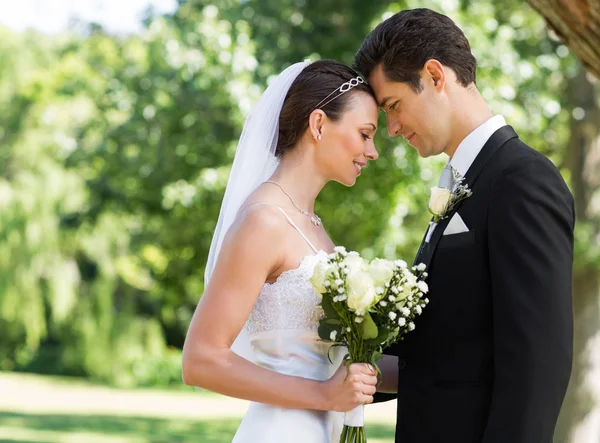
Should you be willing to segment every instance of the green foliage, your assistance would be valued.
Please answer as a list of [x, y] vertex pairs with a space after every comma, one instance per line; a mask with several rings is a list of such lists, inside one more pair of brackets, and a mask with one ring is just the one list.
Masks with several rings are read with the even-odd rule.
[[[452, 1], [346, 1], [343, 14], [337, 0], [223, 0], [218, 7], [206, 0], [182, 1], [175, 15], [147, 19], [147, 29], [138, 36], [114, 37], [94, 26], [85, 38], [71, 34], [51, 38], [0, 29], [0, 332], [0, 368], [83, 375], [124, 385], [177, 382], [177, 359], [166, 347], [180, 348], [194, 309], [203, 291], [203, 271], [235, 147], [245, 116], [271, 77], [293, 62], [305, 59], [333, 58], [349, 64], [364, 37], [377, 22], [402, 8], [427, 6], [453, 16], [466, 33], [479, 60], [478, 85], [495, 113], [502, 113], [528, 143], [551, 157], [564, 173], [567, 122], [572, 112], [563, 84], [578, 71], [566, 47], [548, 37], [542, 19], [520, 2]], [[420, 161], [413, 149], [400, 140], [387, 137], [383, 114], [375, 142], [381, 158], [369, 166], [352, 189], [329, 183], [315, 207], [335, 242], [359, 251], [366, 258], [381, 256], [411, 261], [429, 218], [426, 208], [428, 190], [441, 170], [443, 159]], [[578, 232], [579, 247], [595, 257], [600, 256], [584, 230]]]

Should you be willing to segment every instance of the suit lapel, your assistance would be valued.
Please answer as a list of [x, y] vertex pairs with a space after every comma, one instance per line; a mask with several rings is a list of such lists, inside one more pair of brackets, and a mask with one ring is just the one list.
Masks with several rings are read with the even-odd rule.
[[[485, 166], [499, 149], [508, 141], [518, 136], [512, 127], [508, 125], [497, 130], [486, 142], [468, 170], [463, 183], [467, 185], [475, 193], [474, 184]], [[436, 248], [450, 220], [454, 214], [468, 198], [460, 202], [457, 205], [451, 212], [447, 214], [447, 217], [438, 224], [431, 238], [429, 243], [425, 243], [424, 238], [415, 260], [415, 264], [424, 263], [429, 268]]]

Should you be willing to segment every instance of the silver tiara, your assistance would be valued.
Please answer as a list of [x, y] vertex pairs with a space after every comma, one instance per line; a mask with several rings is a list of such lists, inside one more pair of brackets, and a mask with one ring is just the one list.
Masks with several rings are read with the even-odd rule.
[[[314, 109], [319, 109], [325, 106], [329, 103], [358, 85], [364, 83], [363, 77], [358, 76], [344, 83], [339, 87], [332, 92], [320, 102], [316, 106]], [[339, 93], [330, 99], [329, 99], [332, 95], [337, 93]]]

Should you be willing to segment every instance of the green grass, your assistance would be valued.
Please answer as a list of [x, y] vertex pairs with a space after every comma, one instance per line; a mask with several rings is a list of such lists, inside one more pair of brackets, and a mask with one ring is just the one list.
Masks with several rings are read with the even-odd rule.
[[[101, 387], [81, 380], [25, 374], [0, 373], [0, 443], [230, 443], [241, 420], [245, 407], [240, 408], [240, 402], [214, 394], [163, 390], [129, 390]], [[393, 443], [394, 425], [382, 420], [377, 421], [366, 426], [369, 443]]]
[[87, 443], [93, 441], [109, 443], [115, 441], [121, 442], [174, 443], [219, 443], [230, 442], [240, 421], [236, 419], [212, 419], [207, 421], [166, 419], [128, 416], [115, 417], [95, 415], [71, 415], [8, 413], [0, 413], [0, 438], [7, 437], [3, 429], [11, 431], [15, 436], [8, 440], [0, 439], [0, 443], [11, 442], [32, 442], [41, 443], [76, 442]]
[[[127, 416], [115, 417], [96, 415], [26, 414], [2, 412], [0, 416], [0, 443], [110, 443], [114, 442], [157, 443], [230, 443], [240, 421], [239, 419], [180, 420]], [[368, 435], [374, 443], [392, 443], [394, 430], [392, 425], [383, 425], [375, 424], [368, 427]], [[15, 436], [6, 435], [11, 433]]]

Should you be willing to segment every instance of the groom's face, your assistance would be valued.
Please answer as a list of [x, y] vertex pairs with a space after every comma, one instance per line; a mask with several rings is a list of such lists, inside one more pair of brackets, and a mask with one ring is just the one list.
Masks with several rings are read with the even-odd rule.
[[401, 135], [416, 149], [420, 156], [424, 158], [442, 153], [447, 143], [447, 131], [445, 126], [444, 109], [444, 101], [440, 99], [438, 90], [428, 78], [421, 78], [423, 89], [419, 92], [415, 92], [409, 85], [405, 83], [388, 80], [383, 71], [382, 67], [378, 64], [369, 77], [369, 83], [375, 93], [379, 108], [386, 112], [388, 132], [391, 136]]

